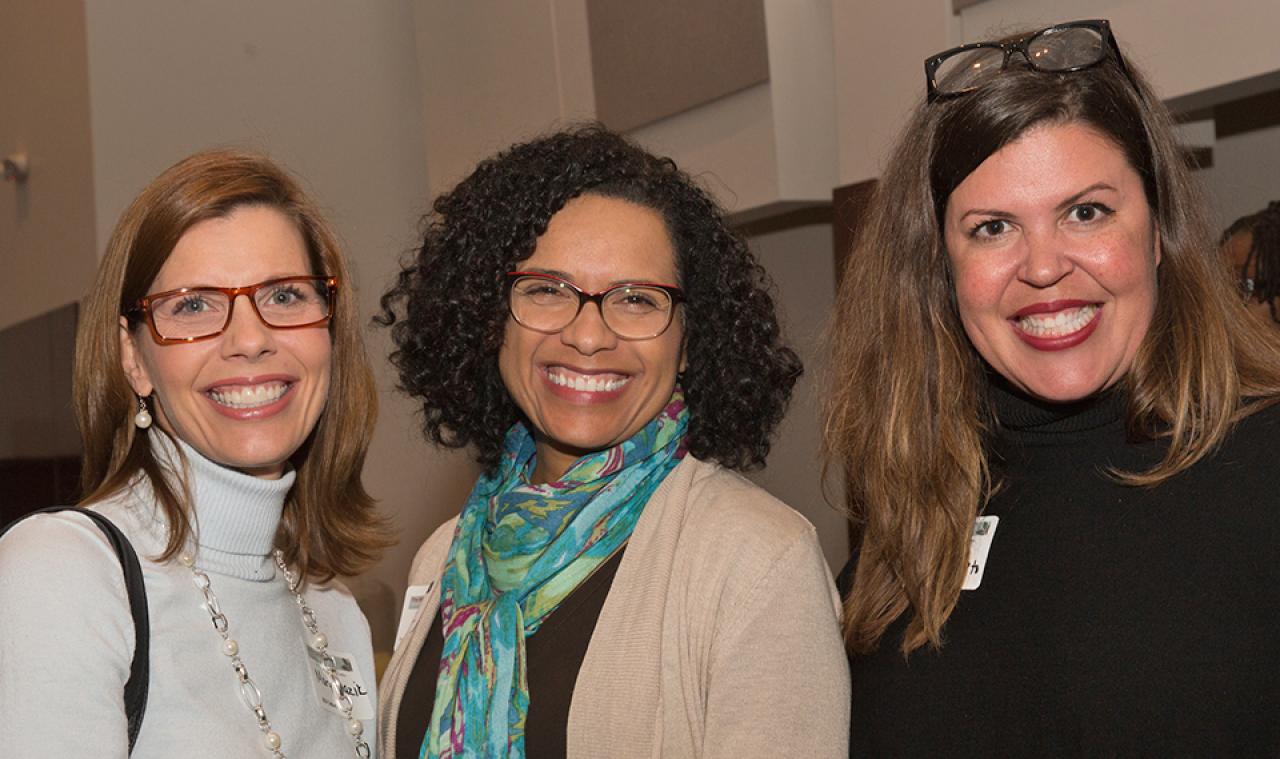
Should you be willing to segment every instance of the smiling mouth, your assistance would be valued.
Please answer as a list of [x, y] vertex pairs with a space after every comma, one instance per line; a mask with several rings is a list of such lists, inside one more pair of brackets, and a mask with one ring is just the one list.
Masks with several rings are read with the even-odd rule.
[[234, 409], [250, 409], [265, 406], [278, 401], [290, 389], [291, 383], [280, 381], [272, 381], [254, 385], [230, 385], [222, 386], [206, 391], [206, 395], [217, 404]]
[[584, 375], [559, 367], [549, 367], [545, 370], [548, 378], [553, 384], [579, 392], [614, 392], [622, 387], [631, 380], [630, 376], [614, 374]]
[[1064, 309], [1052, 314], [1027, 314], [1013, 319], [1016, 328], [1025, 333], [1036, 337], [1053, 338], [1071, 335], [1085, 328], [1094, 318], [1102, 306], [1099, 304], [1090, 304], [1082, 306]]

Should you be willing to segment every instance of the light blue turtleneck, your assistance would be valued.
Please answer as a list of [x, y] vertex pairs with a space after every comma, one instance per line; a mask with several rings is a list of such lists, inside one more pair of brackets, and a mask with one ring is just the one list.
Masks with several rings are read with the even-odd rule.
[[[5, 753], [17, 756], [127, 756], [127, 737], [121, 696], [132, 658], [134, 635], [118, 560], [95, 525], [71, 511], [29, 519], [0, 539], [0, 714], [5, 715]], [[261, 692], [266, 712], [289, 757], [351, 757], [354, 751], [343, 719], [318, 703], [299, 610], [271, 559], [274, 540], [294, 472], [275, 480], [256, 478], [214, 463], [183, 443], [174, 444], [154, 429], [149, 434], [160, 458], [177, 472], [185, 459], [196, 530], [195, 565], [205, 571], [248, 670]], [[173, 560], [162, 564], [151, 560], [162, 552], [167, 534], [148, 485], [143, 481], [93, 507], [118, 525], [134, 545], [142, 565], [151, 619], [151, 681], [147, 711], [133, 757], [268, 757], [256, 720], [241, 702], [237, 680], [188, 568]], [[305, 594], [333, 651], [349, 653], [361, 672], [371, 704], [376, 701], [368, 624], [348, 592], [338, 584], [307, 587]], [[365, 737], [374, 744], [373, 721], [364, 721]]]

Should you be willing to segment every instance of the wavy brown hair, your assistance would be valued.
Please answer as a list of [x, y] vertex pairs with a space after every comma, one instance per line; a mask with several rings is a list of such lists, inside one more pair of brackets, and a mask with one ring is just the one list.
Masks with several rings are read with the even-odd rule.
[[[149, 434], [138, 434], [132, 420], [137, 403], [121, 364], [120, 319], [149, 289], [183, 233], [200, 221], [224, 217], [242, 206], [266, 206], [277, 210], [294, 222], [304, 238], [313, 273], [338, 277], [339, 286], [329, 330], [334, 348], [327, 405], [311, 435], [290, 459], [298, 475], [288, 495], [276, 543], [303, 576], [320, 581], [359, 572], [373, 562], [388, 543], [384, 523], [361, 482], [362, 467], [376, 417], [377, 394], [361, 337], [361, 326], [347, 268], [335, 234], [295, 179], [265, 156], [237, 150], [215, 150], [192, 155], [163, 172], [126, 208], [111, 237], [91, 291], [84, 302], [77, 334], [73, 400], [84, 446], [82, 506], [100, 501], [129, 487], [139, 477], [147, 478], [169, 527], [168, 542], [158, 561], [170, 560], [183, 546], [194, 529], [184, 473], [171, 473], [156, 459], [149, 436], [166, 432], [154, 427]], [[128, 326], [137, 340], [152, 340], [143, 322], [134, 315]]]
[[1075, 123], [1090, 127], [1116, 144], [1142, 179], [1162, 247], [1155, 317], [1126, 378], [1128, 429], [1135, 438], [1165, 437], [1169, 446], [1163, 460], [1148, 471], [1111, 473], [1132, 487], [1155, 485], [1190, 467], [1213, 450], [1238, 418], [1280, 394], [1280, 341], [1246, 312], [1218, 259], [1200, 195], [1173, 134], [1171, 118], [1137, 71], [1130, 80], [1113, 60], [1076, 73], [1048, 74], [1015, 67], [1004, 71], [970, 94], [918, 106], [893, 152], [869, 210], [869, 218], [843, 272], [832, 333], [833, 366], [825, 432], [826, 468], [841, 471], [847, 483], [846, 505], [861, 540], [843, 613], [846, 643], [855, 654], [875, 650], [889, 625], [904, 614], [911, 614], [901, 645], [904, 655], [924, 645], [941, 646], [943, 626], [959, 598], [973, 522], [997, 487], [988, 459], [989, 435], [998, 423], [988, 403], [986, 369], [961, 325], [940, 222], [951, 192], [988, 157], [1037, 125]]

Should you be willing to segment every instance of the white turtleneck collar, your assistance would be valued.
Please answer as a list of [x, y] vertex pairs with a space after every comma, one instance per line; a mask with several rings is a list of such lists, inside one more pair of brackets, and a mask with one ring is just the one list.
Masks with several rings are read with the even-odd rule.
[[277, 572], [272, 555], [286, 497], [296, 478], [296, 472], [290, 468], [280, 479], [265, 479], [246, 474], [211, 461], [185, 442], [178, 440], [176, 449], [168, 434], [158, 430], [148, 430], [147, 434], [158, 462], [175, 473], [182, 473], [182, 467], [177, 454], [178, 448], [186, 461], [192, 507], [196, 565], [205, 571], [253, 581], [271, 581]]

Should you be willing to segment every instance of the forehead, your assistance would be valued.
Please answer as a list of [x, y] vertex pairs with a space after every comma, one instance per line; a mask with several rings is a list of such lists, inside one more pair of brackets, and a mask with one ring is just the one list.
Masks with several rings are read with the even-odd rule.
[[519, 264], [521, 268], [561, 273], [582, 286], [594, 288], [621, 281], [672, 281], [676, 274], [675, 254], [665, 222], [657, 211], [630, 201], [598, 195], [583, 195], [570, 201], [553, 216], [530, 257]]
[[161, 268], [150, 290], [155, 291], [203, 285], [231, 287], [250, 284], [281, 276], [312, 273], [305, 240], [295, 221], [276, 208], [256, 205], [237, 207], [224, 216], [203, 220], [193, 225], [184, 232]]
[[1055, 203], [1095, 183], [1105, 183], [1123, 192], [1142, 191], [1141, 179], [1129, 163], [1124, 151], [1110, 139], [1091, 127], [1072, 122], [1064, 124], [1046, 124], [1035, 126], [987, 158], [952, 193], [950, 204], [1023, 202], [1033, 204], [1045, 202]]

